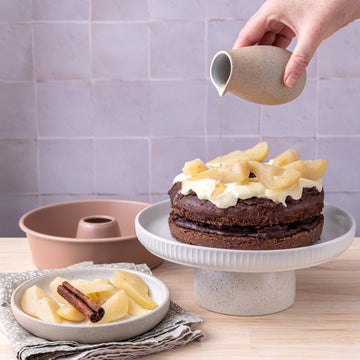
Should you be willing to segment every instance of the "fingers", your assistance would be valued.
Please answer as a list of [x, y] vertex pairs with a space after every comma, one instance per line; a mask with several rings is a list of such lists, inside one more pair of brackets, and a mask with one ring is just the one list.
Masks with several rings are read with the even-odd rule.
[[292, 38], [290, 38], [281, 34], [277, 34], [275, 39], [273, 43], [271, 44], [274, 46], [280, 47], [286, 49], [288, 47], [292, 40]]
[[272, 32], [266, 32], [262, 38], [257, 44], [260, 45], [272, 45], [274, 42], [276, 38], [276, 34]]
[[264, 36], [268, 31], [268, 27], [266, 23], [266, 19], [259, 16], [256, 13], [247, 23], [242, 29], [239, 34], [233, 46], [233, 49], [239, 48], [244, 46], [248, 46], [257, 44]]
[[284, 74], [284, 82], [287, 87], [292, 88], [296, 85], [297, 81], [298, 81], [308, 65], [320, 43], [313, 38], [309, 36], [304, 35], [299, 37], [295, 48], [286, 66]]
[[258, 45], [270, 45], [280, 47], [286, 49], [291, 42], [294, 35], [283, 35], [288, 31], [284, 31], [284, 34], [280, 33], [280, 34], [272, 32], [268, 32], [264, 34], [263, 38], [256, 44]]
[[274, 17], [269, 17], [265, 11], [259, 11], [250, 19], [240, 32], [233, 46], [233, 49], [239, 48], [244, 46], [259, 45], [273, 45], [285, 48], [289, 45], [293, 37], [295, 37], [295, 33], [293, 29], [281, 21], [278, 20]]

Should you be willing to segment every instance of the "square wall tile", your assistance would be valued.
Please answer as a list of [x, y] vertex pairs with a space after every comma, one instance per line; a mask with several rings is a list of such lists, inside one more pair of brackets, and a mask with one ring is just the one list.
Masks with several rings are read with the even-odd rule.
[[360, 146], [360, 138], [344, 137], [345, 138], [338, 137], [332, 138], [318, 138], [318, 157], [328, 161], [328, 166], [325, 174], [323, 178], [325, 190], [332, 192], [360, 192], [360, 184], [359, 180], [360, 176], [360, 159], [358, 155]]
[[207, 59], [207, 64], [206, 75], [209, 79], [210, 64], [214, 56], [218, 51], [227, 50], [232, 50], [233, 45], [236, 40], [241, 29], [246, 23], [246, 21], [240, 20], [230, 20], [226, 21], [222, 20], [212, 20], [208, 21], [207, 48], [208, 48]]
[[258, 137], [251, 137], [253, 136], [245, 137], [230, 137], [232, 136], [220, 137], [217, 136], [213, 137], [207, 137], [207, 156], [205, 160], [206, 162], [211, 160], [219, 156], [221, 156], [236, 150], [241, 150], [241, 151], [249, 149], [253, 147], [260, 142]]
[[109, 140], [96, 140], [95, 149], [96, 188], [96, 194], [103, 194], [132, 195], [139, 194], [148, 194], [149, 190], [149, 143], [147, 139], [113, 139]]
[[150, 44], [151, 48], [150, 63], [150, 74], [151, 78], [160, 78], [158, 79], [173, 78], [180, 79], [189, 78], [202, 79], [205, 74], [205, 26], [204, 22], [181, 22], [155, 22], [151, 24], [151, 40]]
[[96, 24], [92, 24], [92, 46], [93, 68], [93, 75], [95, 78], [108, 79], [143, 79], [147, 78], [148, 70], [148, 27], [146, 23]]
[[59, 1], [47, 0], [33, 0], [33, 20], [58, 21], [62, 21], [71, 20], [75, 21], [80, 20], [89, 20], [89, 0], [63, 0]]
[[141, 20], [146, 20], [148, 17], [148, 1], [146, 0], [104, 0], [92, 0], [92, 20], [99, 21], [115, 21], [124, 20], [128, 21]]
[[150, 0], [149, 4], [150, 8], [150, 19], [170, 19], [195, 20], [204, 19], [206, 15], [206, 0], [184, 0], [180, 1], [176, 0]]
[[88, 136], [92, 136], [91, 88], [90, 83], [79, 81], [69, 81], [65, 82], [40, 82], [37, 87], [38, 119], [39, 135], [43, 137], [67, 137]]
[[319, 134], [347, 135], [360, 134], [359, 108], [360, 88], [360, 79], [333, 79], [331, 80], [320, 80], [319, 101]]
[[336, 32], [322, 43], [319, 48], [319, 74], [320, 78], [349, 77], [360, 77], [359, 56], [360, 58], [360, 44], [359, 40], [360, 32], [360, 21], [354, 21], [354, 22]]
[[0, 59], [0, 80], [33, 80], [33, 64], [32, 57], [31, 34], [31, 25], [25, 24], [4, 23], [0, 25], [0, 42], [1, 46]]
[[94, 100], [95, 128], [94, 132], [96, 136], [114, 137], [115, 136], [139, 136], [148, 135], [149, 131], [150, 95], [150, 86], [148, 81], [96, 81], [93, 86]]
[[299, 154], [302, 160], [314, 160], [316, 157], [316, 142], [315, 137], [266, 137], [262, 137], [262, 141], [267, 141], [268, 143], [269, 151], [267, 159], [270, 159], [283, 152], [289, 148], [294, 148]]
[[230, 93], [228, 93], [220, 99], [217, 91], [213, 84], [209, 80], [208, 84], [207, 103], [207, 131], [208, 135], [259, 135], [260, 111], [260, 105], [242, 99]]
[[155, 136], [196, 136], [200, 135], [204, 136], [205, 120], [205, 98], [207, 85], [205, 81], [192, 81], [152, 81], [151, 86], [151, 134]]
[[21, 230], [18, 224], [20, 218], [27, 212], [39, 207], [39, 195], [31, 195], [9, 194], [0, 194], [0, 237], [25, 237], [25, 233]]
[[35, 98], [35, 89], [33, 83], [14, 83], [0, 82], [0, 107], [1, 111], [0, 132], [0, 138], [6, 138], [10, 139], [17, 138], [36, 138]]
[[89, 24], [61, 23], [55, 23], [53, 24], [47, 23], [45, 24], [34, 24], [34, 42], [35, 64], [35, 74], [37, 80], [63, 80], [84, 79], [90, 76], [89, 32]]
[[215, 0], [208, 0], [208, 18], [222, 19], [223, 18], [233, 18], [245, 20], [249, 19], [260, 8], [264, 1], [265, 0], [225, 0], [221, 1]]
[[31, 0], [0, 0], [0, 21], [8, 22], [17, 21], [31, 21]]
[[292, 136], [295, 132], [297, 136], [315, 136], [317, 119], [318, 102], [317, 93], [317, 80], [308, 80], [302, 93], [295, 100], [285, 104], [269, 106], [262, 106], [261, 132], [262, 136], [272, 136], [276, 137], [281, 136]]
[[325, 188], [325, 201], [329, 203], [337, 206], [343, 209], [348, 212], [353, 216], [355, 221], [357, 225], [357, 228], [355, 236], [360, 236], [360, 229], [358, 225], [360, 222], [360, 192], [354, 193], [335, 193], [327, 192]]
[[180, 173], [181, 173], [185, 162], [197, 158], [205, 159], [205, 139], [201, 137], [197, 138], [185, 137], [187, 138], [156, 138], [152, 139], [151, 150], [151, 194], [157, 193], [166, 194], [171, 187], [174, 177]]
[[91, 140], [52, 139], [52, 140], [45, 139], [39, 141], [39, 152], [40, 194], [83, 194], [93, 193], [93, 144]]
[[0, 193], [8, 193], [13, 194], [36, 193], [38, 192], [37, 163], [37, 144], [35, 140], [25, 139], [4, 139], [0, 141]]

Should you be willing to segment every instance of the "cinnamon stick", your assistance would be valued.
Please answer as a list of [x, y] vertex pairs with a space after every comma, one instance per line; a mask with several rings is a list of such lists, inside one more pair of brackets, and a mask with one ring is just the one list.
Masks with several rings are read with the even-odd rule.
[[62, 284], [57, 287], [57, 292], [68, 302], [92, 322], [95, 323], [101, 320], [105, 313], [104, 309], [91, 299], [79, 290], [74, 287], [68, 282], [64, 281]]

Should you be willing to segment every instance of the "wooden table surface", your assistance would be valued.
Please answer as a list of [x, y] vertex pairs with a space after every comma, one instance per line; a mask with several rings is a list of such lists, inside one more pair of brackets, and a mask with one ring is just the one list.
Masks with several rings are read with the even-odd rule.
[[[282, 312], [270, 315], [254, 317], [245, 317], [229, 316], [210, 312], [198, 306], [193, 299], [193, 269], [166, 261], [152, 272], [167, 284], [170, 290], [171, 299], [187, 310], [201, 315], [204, 323], [199, 326], [207, 334], [203, 342], [195, 342], [183, 347], [141, 358], [145, 360], [184, 359], [224, 360], [229, 359], [284, 359], [288, 360], [293, 359], [360, 360], [360, 238], [357, 238], [346, 252], [329, 262], [318, 266], [297, 271], [297, 291], [295, 304], [290, 308]], [[9, 272], [30, 270], [34, 268], [26, 239], [20, 238], [1, 238], [0, 243], [0, 272]], [[15, 356], [7, 337], [0, 332], [0, 360], [15, 360]]]

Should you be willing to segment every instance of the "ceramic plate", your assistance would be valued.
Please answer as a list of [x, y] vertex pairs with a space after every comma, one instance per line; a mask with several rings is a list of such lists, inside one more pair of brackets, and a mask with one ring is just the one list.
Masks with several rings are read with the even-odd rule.
[[25, 290], [35, 284], [50, 294], [49, 287], [50, 282], [57, 276], [71, 280], [77, 278], [92, 280], [99, 278], [107, 278], [112, 282], [114, 268], [94, 268], [92, 269], [71, 269], [55, 271], [48, 274], [37, 277], [27, 281], [21, 285], [13, 292], [11, 300], [11, 306], [13, 314], [22, 327], [37, 336], [51, 340], [66, 340], [75, 341], [83, 343], [97, 343], [124, 340], [142, 334], [157, 325], [165, 316], [169, 308], [169, 291], [165, 284], [155, 277], [144, 273], [125, 269], [123, 270], [136, 274], [142, 278], [148, 286], [150, 295], [157, 304], [155, 309], [140, 317], [130, 316], [130, 315], [123, 320], [113, 323], [88, 326], [85, 321], [81, 323], [72, 323], [68, 322], [61, 324], [52, 323], [40, 320], [24, 313], [19, 306], [19, 302]]
[[321, 238], [311, 246], [290, 249], [276, 250], [234, 250], [205, 247], [181, 243], [173, 238], [170, 233], [168, 223], [168, 218], [170, 211], [170, 201], [166, 200], [148, 207], [140, 212], [135, 219], [135, 223], [138, 239], [147, 249], [156, 255], [170, 261], [190, 266], [207, 269], [236, 272], [273, 272], [299, 269], [316, 265], [326, 262], [345, 251], [350, 245], [354, 238], [356, 225], [352, 216], [344, 210], [331, 204], [325, 204], [323, 212], [325, 220]]

